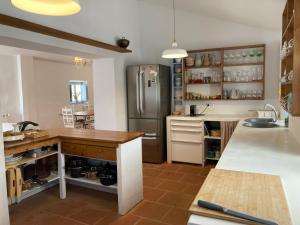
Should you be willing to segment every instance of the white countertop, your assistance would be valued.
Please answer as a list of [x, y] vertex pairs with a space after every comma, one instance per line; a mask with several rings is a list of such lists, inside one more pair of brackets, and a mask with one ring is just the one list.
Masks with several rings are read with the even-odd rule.
[[[292, 219], [294, 225], [300, 225], [300, 193], [300, 145], [288, 128], [250, 128], [242, 126], [244, 121], [241, 120], [226, 147], [218, 163], [216, 168], [222, 169], [270, 174], [274, 175], [278, 175], [281, 177]], [[209, 225], [212, 221], [214, 225], [237, 224], [235, 223], [229, 223], [224, 221], [206, 218], [199, 216], [192, 215], [189, 222], [190, 225]]]
[[188, 116], [181, 116], [183, 115], [177, 116], [174, 115], [166, 117], [169, 119], [178, 120], [193, 120], [210, 121], [237, 121], [241, 119], [242, 118], [248, 118], [252, 116], [241, 114], [206, 114], [208, 115], [198, 116], [192, 116], [194, 117]]

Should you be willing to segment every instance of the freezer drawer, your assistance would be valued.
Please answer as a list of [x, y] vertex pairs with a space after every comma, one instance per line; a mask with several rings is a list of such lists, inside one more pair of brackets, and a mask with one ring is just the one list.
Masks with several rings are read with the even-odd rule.
[[163, 153], [161, 149], [161, 141], [159, 137], [143, 137], [142, 140], [142, 152], [143, 162], [156, 163], [162, 163], [163, 161]]
[[128, 124], [130, 133], [131, 132], [140, 131], [145, 132], [145, 136], [154, 137], [160, 136], [161, 133], [160, 128], [160, 120], [158, 119], [129, 119]]
[[173, 141], [171, 142], [172, 148], [172, 161], [185, 162], [199, 164], [203, 164], [203, 143], [197, 143], [185, 142], [177, 141]]

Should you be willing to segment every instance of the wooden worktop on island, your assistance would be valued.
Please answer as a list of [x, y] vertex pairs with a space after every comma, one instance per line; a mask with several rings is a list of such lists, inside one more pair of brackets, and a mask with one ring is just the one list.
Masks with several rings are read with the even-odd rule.
[[5, 155], [17, 154], [20, 153], [45, 146], [45, 143], [49, 145], [54, 144], [60, 142], [75, 142], [79, 143], [86, 142], [99, 146], [99, 145], [113, 148], [117, 148], [118, 145], [128, 142], [139, 137], [141, 137], [145, 134], [142, 132], [132, 132], [114, 131], [98, 130], [76, 129], [64, 128], [62, 129], [58, 129], [48, 130], [49, 135], [44, 137], [34, 139], [30, 138], [26, 138], [22, 141], [13, 142], [4, 144], [5, 151]]

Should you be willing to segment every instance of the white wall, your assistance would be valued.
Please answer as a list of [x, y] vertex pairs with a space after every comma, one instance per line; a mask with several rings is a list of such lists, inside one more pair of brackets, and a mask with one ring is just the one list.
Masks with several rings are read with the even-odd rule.
[[105, 130], [127, 130], [126, 121], [126, 95], [124, 83], [125, 81], [123, 69], [124, 69], [122, 61], [122, 58], [106, 58], [104, 59], [100, 59], [94, 60], [93, 65], [94, 92], [95, 100], [94, 104], [95, 116], [95, 128]]
[[[220, 47], [242, 45], [266, 43], [266, 92], [265, 101], [212, 101], [213, 107], [209, 109], [208, 113], [247, 113], [249, 109], [261, 108], [266, 102], [274, 104], [278, 106], [278, 84], [279, 64], [280, 32], [275, 32], [230, 22], [223, 21], [210, 17], [203, 16], [188, 12], [177, 10], [176, 17], [177, 15], [177, 40], [180, 47], [188, 49], [199, 49]], [[141, 50], [141, 56], [144, 63], [158, 63], [169, 64], [169, 61], [161, 59], [161, 53], [164, 49], [169, 48], [172, 42], [172, 11], [165, 7], [152, 4], [152, 3], [140, 1], [140, 29], [141, 35], [140, 39], [143, 44]], [[197, 102], [193, 101], [186, 104], [199, 104], [204, 103], [201, 101]]]
[[4, 55], [0, 55], [0, 115], [4, 113], [8, 113], [11, 115], [8, 121], [17, 121], [21, 120], [22, 116], [22, 111], [20, 95], [19, 78], [17, 64], [17, 57], [15, 56]]
[[289, 128], [290, 130], [294, 135], [300, 144], [300, 117], [294, 117], [290, 115], [289, 120]]
[[[0, 200], [1, 198], [0, 205], [0, 217], [1, 225], [9, 225], [9, 215], [8, 206], [7, 193], [6, 180], [5, 163], [4, 154], [3, 137], [4, 136], [0, 135], [0, 180], [1, 180], [0, 185]], [[0, 134], [2, 133], [2, 126], [0, 126]], [[2, 122], [0, 117], [0, 124]]]
[[37, 122], [39, 123], [42, 128], [56, 128], [63, 127], [62, 117], [58, 114], [61, 113], [61, 108], [65, 106], [69, 106], [69, 80], [86, 80], [88, 83], [89, 99], [89, 103], [92, 104], [94, 103], [93, 96], [94, 96], [93, 89], [92, 66], [90, 65], [78, 68], [72, 63], [57, 62], [40, 59], [33, 59], [34, 73], [34, 92], [36, 97], [35, 101], [36, 101]]

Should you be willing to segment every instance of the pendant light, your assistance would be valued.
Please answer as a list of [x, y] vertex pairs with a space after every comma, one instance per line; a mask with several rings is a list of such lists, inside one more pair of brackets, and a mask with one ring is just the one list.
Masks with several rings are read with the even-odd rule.
[[172, 48], [168, 49], [163, 51], [162, 56], [162, 58], [167, 58], [171, 59], [176, 58], [183, 58], [188, 56], [187, 51], [184, 49], [182, 49], [178, 48], [178, 45], [176, 41], [176, 28], [175, 24], [176, 20], [175, 13], [175, 0], [173, 0], [173, 32], [174, 37], [172, 45]]
[[78, 13], [81, 9], [81, 7], [78, 0], [11, 0], [12, 5], [24, 11], [26, 11], [32, 13], [43, 15], [54, 16], [65, 16], [72, 15]]

